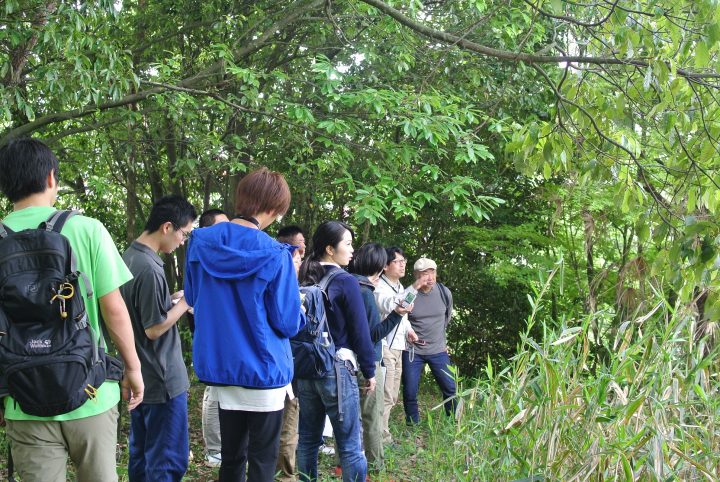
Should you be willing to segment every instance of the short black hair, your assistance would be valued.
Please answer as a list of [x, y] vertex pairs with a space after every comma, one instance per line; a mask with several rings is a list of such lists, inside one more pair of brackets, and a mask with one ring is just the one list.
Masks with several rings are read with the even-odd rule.
[[202, 228], [211, 226], [215, 224], [215, 217], [222, 215], [228, 216], [223, 210], [215, 208], [216, 209], [211, 209], [207, 210], [200, 215], [199, 222], [199, 227]]
[[15, 203], [33, 194], [45, 192], [46, 186], [46, 180], [49, 173], [53, 171], [56, 182], [58, 180], [59, 168], [59, 163], [57, 158], [49, 148], [42, 142], [36, 139], [26, 138], [13, 139], [6, 145], [0, 149], [0, 189], [11, 202]]
[[385, 248], [378, 243], [371, 242], [363, 245], [354, 253], [350, 268], [350, 272], [363, 276], [372, 276], [382, 272], [387, 263], [387, 254]]
[[287, 226], [281, 227], [278, 231], [276, 238], [279, 242], [289, 243], [296, 235], [301, 234], [304, 238], [305, 234], [304, 231], [299, 226], [295, 225], [289, 225]]
[[390, 246], [392, 247], [387, 247], [386, 250], [387, 258], [386, 265], [388, 265], [393, 261], [395, 260], [396, 254], [399, 254], [405, 258], [405, 254], [403, 250], [399, 247], [395, 246]]
[[153, 206], [146, 224], [144, 230], [149, 233], [156, 232], [165, 222], [170, 222], [176, 230], [195, 220], [197, 214], [193, 205], [186, 199], [179, 195], [169, 195], [158, 200]]

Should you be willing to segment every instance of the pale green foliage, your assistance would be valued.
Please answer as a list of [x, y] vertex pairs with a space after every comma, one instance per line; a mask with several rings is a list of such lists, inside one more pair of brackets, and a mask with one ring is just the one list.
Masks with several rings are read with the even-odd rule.
[[[459, 397], [464, 406], [459, 424], [451, 424], [431, 414], [429, 445], [423, 452], [421, 466], [439, 480], [628, 480], [713, 480], [720, 469], [717, 417], [720, 403], [716, 395], [720, 384], [717, 374], [717, 349], [711, 349], [707, 339], [696, 339], [694, 313], [682, 304], [670, 305], [659, 295], [648, 312], [622, 324], [606, 347], [612, 356], [599, 364], [593, 353], [592, 319], [567, 320], [559, 330], [545, 324], [545, 337], [541, 342], [525, 336], [509, 366], [497, 372], [489, 360], [484, 377], [476, 382], [467, 382]], [[531, 324], [544, 318], [545, 301], [542, 293], [533, 302]], [[596, 322], [608, 315], [599, 311], [592, 316]]]
[[584, 189], [604, 198], [606, 193], [612, 193], [613, 204], [604, 208], [640, 224], [637, 228], [639, 246], [648, 246], [649, 233], [653, 233], [651, 246], [660, 250], [662, 262], [672, 273], [667, 277], [685, 300], [689, 300], [696, 287], [714, 283], [714, 275], [707, 275], [717, 253], [714, 240], [720, 232], [716, 220], [720, 203], [718, 148], [718, 53], [720, 10], [715, 1], [667, 2], [653, 0], [633, 3], [632, 8], [621, 1], [615, 9], [599, 9], [563, 2], [552, 2], [552, 10], [585, 22], [593, 21], [607, 14], [607, 22], [590, 28], [568, 23], [560, 24], [564, 49], [593, 57], [611, 57], [644, 60], [646, 67], [606, 66], [579, 63], [568, 65], [564, 71], [550, 70], [547, 78], [561, 96], [552, 108], [550, 120], [535, 120], [518, 127], [505, 150], [516, 158], [516, 166], [528, 175], [538, 175], [548, 179], [568, 176]]

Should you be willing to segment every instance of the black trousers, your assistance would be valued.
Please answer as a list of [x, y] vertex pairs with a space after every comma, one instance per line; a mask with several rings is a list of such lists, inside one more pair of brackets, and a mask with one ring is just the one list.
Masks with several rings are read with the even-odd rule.
[[226, 410], [220, 408], [219, 412], [221, 439], [221, 455], [220, 482], [245, 482], [247, 469], [247, 482], [270, 482], [274, 480], [279, 449], [283, 410], [271, 412], [257, 412]]

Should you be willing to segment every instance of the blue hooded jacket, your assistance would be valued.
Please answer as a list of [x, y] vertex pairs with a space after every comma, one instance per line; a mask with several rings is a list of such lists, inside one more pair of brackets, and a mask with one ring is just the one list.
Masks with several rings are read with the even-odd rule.
[[289, 384], [293, 377], [293, 361], [289, 340], [306, 322], [301, 312], [298, 283], [292, 259], [294, 247], [279, 243], [262, 231], [245, 227], [231, 222], [226, 222], [193, 231], [187, 252], [184, 290], [187, 303], [194, 308], [195, 328], [193, 347], [194, 369], [199, 379], [205, 383], [253, 388], [278, 388]]

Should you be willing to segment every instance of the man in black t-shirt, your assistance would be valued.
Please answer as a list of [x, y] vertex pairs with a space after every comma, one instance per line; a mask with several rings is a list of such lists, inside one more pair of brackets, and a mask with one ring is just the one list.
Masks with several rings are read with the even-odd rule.
[[170, 254], [185, 242], [191, 232], [196, 213], [192, 205], [181, 196], [168, 196], [159, 200], [153, 207], [144, 231], [137, 240], [133, 241], [124, 254], [123, 259], [133, 275], [133, 280], [121, 287], [121, 293], [128, 308], [133, 325], [136, 345], [146, 386], [144, 401], [131, 414], [128, 473], [130, 481], [180, 481], [187, 469], [189, 451], [187, 405], [188, 375], [183, 359], [177, 322], [189, 308], [181, 292], [170, 294], [164, 271], [164, 264], [157, 252]]

